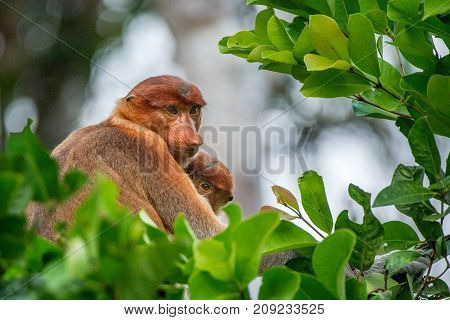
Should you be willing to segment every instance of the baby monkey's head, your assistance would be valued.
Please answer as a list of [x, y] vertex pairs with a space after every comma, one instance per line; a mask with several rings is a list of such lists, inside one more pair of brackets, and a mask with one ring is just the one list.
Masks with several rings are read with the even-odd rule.
[[190, 160], [185, 168], [185, 170], [193, 182], [195, 187], [200, 194], [207, 198], [214, 212], [218, 214], [220, 208], [233, 199], [232, 191], [233, 187], [233, 179], [231, 173], [225, 165], [214, 157], [204, 152], [199, 152]]

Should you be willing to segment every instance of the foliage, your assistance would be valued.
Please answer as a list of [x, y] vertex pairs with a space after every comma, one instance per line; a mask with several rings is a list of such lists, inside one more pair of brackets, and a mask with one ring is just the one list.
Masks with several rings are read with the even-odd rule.
[[[258, 276], [260, 263], [268, 256], [288, 250], [295, 250], [299, 255], [284, 266], [275, 266], [264, 271], [258, 299], [401, 299], [417, 297], [434, 299], [448, 297], [448, 286], [440, 279], [422, 275], [398, 280], [398, 276], [409, 263], [430, 254], [434, 262], [447, 256], [448, 239], [443, 237], [421, 240], [413, 229], [398, 221], [381, 224], [371, 211], [370, 195], [354, 185], [349, 185], [349, 195], [364, 208], [363, 224], [359, 225], [349, 220], [347, 212], [341, 213], [334, 224], [330, 211], [322, 179], [317, 173], [309, 171], [299, 178], [299, 188], [310, 222], [303, 215], [296, 197], [290, 191], [278, 186], [273, 187], [279, 203], [295, 213], [291, 215], [279, 209], [267, 207], [244, 221], [239, 205], [232, 203], [223, 208], [228, 217], [229, 225], [223, 232], [209, 239], [198, 240], [181, 213], [174, 222], [174, 234], [168, 234], [158, 229], [145, 213], [134, 214], [116, 202], [118, 191], [113, 182], [100, 175], [96, 179], [93, 191], [77, 211], [73, 224], [58, 228], [58, 240], [55, 244], [38, 236], [33, 229], [27, 228], [24, 212], [29, 201], [37, 201], [52, 207], [78, 190], [87, 181], [83, 174], [71, 172], [58, 179], [57, 165], [31, 132], [30, 122], [23, 132], [9, 136], [7, 152], [2, 155], [0, 177], [1, 181], [0, 293], [3, 298], [16, 299], [152, 299], [250, 299], [248, 285]], [[395, 250], [386, 261], [386, 273], [362, 273], [374, 264], [375, 255], [383, 251], [388, 252]], [[413, 167], [401, 167], [394, 180], [401, 183], [413, 176]], [[319, 242], [305, 230], [290, 221], [297, 219], [305, 222], [324, 240]], [[401, 207], [405, 212], [426, 202]], [[415, 218], [425, 223], [429, 215]], [[23, 146], [20, 153], [15, 151], [18, 145]], [[326, 237], [318, 230], [326, 231]], [[440, 284], [431, 287], [430, 283]]]
[[[287, 195], [284, 200], [279, 197], [287, 192], [277, 193], [279, 202], [295, 212], [301, 220], [323, 237], [319, 230], [331, 235], [324, 239], [323, 244], [340, 230], [351, 230], [356, 238], [349, 259], [349, 265], [355, 274], [367, 274], [367, 270], [373, 270], [376, 256], [384, 252], [389, 254], [385, 261], [386, 277], [380, 285], [374, 285], [373, 272], [364, 281], [349, 279], [346, 290], [339, 284], [330, 291], [342, 299], [344, 290], [350, 298], [359, 298], [371, 292], [370, 297], [378, 299], [413, 298], [448, 298], [447, 286], [436, 295], [430, 294], [430, 283], [442, 284], [440, 277], [430, 277], [428, 273], [436, 260], [445, 259], [448, 271], [450, 264], [447, 257], [448, 236], [444, 235], [442, 227], [445, 218], [450, 212], [449, 156], [444, 172], [434, 134], [450, 138], [450, 82], [449, 55], [440, 57], [435, 45], [438, 40], [450, 46], [450, 26], [449, 21], [450, 1], [414, 0], [306, 0], [290, 1], [268, 0], [247, 0], [247, 5], [263, 5], [268, 8], [257, 13], [254, 29], [222, 38], [219, 43], [220, 53], [236, 55], [252, 63], [260, 63], [260, 69], [287, 74], [303, 84], [300, 91], [305, 97], [320, 97], [324, 98], [345, 97], [352, 99], [353, 110], [356, 116], [383, 119], [395, 122], [401, 132], [407, 138], [416, 166], [399, 165], [393, 176], [391, 185], [382, 190], [371, 206], [371, 196], [356, 186], [349, 185], [349, 196], [361, 206], [364, 212], [362, 225], [351, 221], [346, 210], [340, 213], [334, 225], [324, 190], [322, 179], [314, 172], [306, 172], [299, 180], [302, 206], [313, 226], [292, 203], [293, 195]], [[394, 284], [395, 290], [389, 286], [390, 278], [419, 257], [428, 257], [428, 270], [427, 275]], [[409, 225], [399, 221], [390, 221], [382, 225], [372, 212], [371, 207], [393, 206], [412, 219], [425, 240], [422, 240]], [[390, 61], [384, 54], [384, 45], [394, 46], [400, 61]], [[286, 21], [278, 17], [274, 9], [293, 14], [292, 20]], [[405, 70], [415, 70], [408, 74]]]
[[[355, 115], [394, 120], [407, 139], [416, 162], [414, 166], [399, 165], [393, 175], [391, 185], [380, 192], [372, 204], [371, 195], [355, 185], [349, 184], [349, 196], [362, 207], [361, 225], [352, 221], [345, 210], [334, 220], [327, 200], [324, 181], [316, 172], [306, 171], [298, 180], [301, 204], [290, 191], [279, 186], [272, 187], [277, 200], [288, 211], [266, 206], [257, 214], [243, 221], [240, 207], [233, 203], [224, 208], [229, 224], [224, 231], [209, 239], [197, 239], [181, 213], [174, 222], [174, 234], [167, 234], [157, 228], [144, 212], [134, 214], [116, 202], [118, 190], [110, 180], [100, 175], [92, 183], [80, 172], [69, 172], [63, 177], [59, 177], [57, 165], [30, 131], [30, 122], [22, 133], [10, 135], [5, 153], [0, 156], [0, 297], [12, 299], [183, 299], [250, 299], [249, 285], [259, 274], [260, 263], [278, 253], [293, 249], [298, 255], [283, 266], [272, 267], [262, 272], [262, 284], [257, 296], [261, 299], [442, 299], [450, 297], [448, 285], [439, 278], [450, 268], [448, 260], [449, 235], [444, 235], [442, 225], [450, 210], [450, 156], [443, 170], [434, 134], [449, 136], [448, 58], [435, 56], [431, 34], [449, 44], [448, 2], [412, 0], [300, 0], [296, 1], [248, 0], [248, 4], [261, 4], [270, 7], [257, 15], [254, 30], [241, 32], [221, 40], [219, 46], [221, 51], [261, 64], [261, 69], [285, 73], [304, 83], [301, 91], [305, 96], [326, 97], [348, 96], [352, 98]], [[28, 228], [24, 213], [28, 204], [35, 201], [52, 208], [79, 190], [86, 182], [94, 184], [91, 193], [77, 211], [73, 223], [58, 226], [58, 240], [55, 244], [38, 236], [33, 228]], [[382, 36], [388, 37], [404, 58], [422, 71], [405, 75], [383, 58]], [[400, 221], [390, 221], [382, 225], [372, 211], [372, 207], [395, 206], [401, 214], [411, 218], [420, 232]], [[446, 269], [436, 277], [429, 276], [434, 263], [443, 259], [448, 263]], [[295, 14], [291, 23], [275, 16], [274, 8]], [[425, 268], [420, 270], [409, 267], [421, 261]], [[380, 263], [379, 254], [386, 254]]]

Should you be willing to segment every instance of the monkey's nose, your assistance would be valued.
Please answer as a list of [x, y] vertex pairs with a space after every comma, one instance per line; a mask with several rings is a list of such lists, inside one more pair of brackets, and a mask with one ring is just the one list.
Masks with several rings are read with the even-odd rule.
[[233, 200], [233, 196], [231, 196], [233, 195], [229, 196], [229, 201], [232, 201]]

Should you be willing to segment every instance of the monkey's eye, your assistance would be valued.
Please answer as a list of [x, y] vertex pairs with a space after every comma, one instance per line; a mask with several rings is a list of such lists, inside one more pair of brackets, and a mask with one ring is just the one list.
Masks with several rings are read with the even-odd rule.
[[192, 106], [190, 110], [190, 114], [193, 115], [197, 115], [200, 111], [200, 107], [198, 106]]
[[211, 188], [211, 186], [207, 183], [201, 183], [200, 186], [204, 191], [209, 191]]
[[176, 106], [172, 105], [168, 107], [166, 108], [168, 109], [166, 109], [169, 114], [174, 115], [178, 115], [178, 110]]
[[194, 177], [193, 173], [188, 173], [189, 178], [192, 180], [194, 179]]

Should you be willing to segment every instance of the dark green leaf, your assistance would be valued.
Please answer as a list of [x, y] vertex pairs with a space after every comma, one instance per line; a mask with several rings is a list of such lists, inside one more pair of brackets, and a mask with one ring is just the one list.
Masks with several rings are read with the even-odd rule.
[[421, 256], [422, 254], [418, 252], [414, 251], [409, 251], [403, 250], [405, 251], [398, 251], [394, 252], [387, 257], [386, 264], [386, 271], [387, 269], [390, 276], [397, 273], [398, 271], [407, 265]]
[[349, 300], [367, 300], [367, 291], [366, 284], [364, 280], [359, 280], [355, 278], [351, 278], [346, 281], [346, 299]]
[[389, 252], [395, 250], [405, 250], [413, 246], [419, 242], [419, 238], [413, 228], [406, 224], [402, 222], [398, 221], [389, 221], [391, 222], [384, 223], [383, 226], [385, 233], [384, 237], [385, 247], [384, 246], [385, 252]]
[[351, 184], [349, 187], [349, 193], [353, 200], [354, 200], [364, 208], [364, 215], [362, 224], [358, 224], [350, 220], [347, 210], [341, 212], [336, 221], [336, 230], [343, 229], [348, 229], [354, 232], [356, 236], [356, 241], [355, 246], [349, 261], [350, 265], [355, 267], [362, 271], [369, 269], [373, 265], [374, 259], [382, 245], [384, 234], [384, 230], [379, 220], [374, 216], [370, 207], [370, 194], [365, 192], [357, 186]]
[[376, 198], [374, 202], [373, 207], [377, 207], [393, 205], [405, 205], [417, 203], [427, 200], [437, 195], [437, 193], [431, 191], [413, 182], [400, 182], [387, 187], [380, 192]]
[[240, 294], [238, 288], [231, 282], [226, 282], [215, 279], [206, 272], [202, 272], [196, 271], [190, 276], [189, 281], [189, 286], [190, 298], [196, 300], [217, 300], [240, 299]]
[[294, 298], [294, 300], [336, 300], [337, 298], [317, 279], [311, 275], [305, 274], [301, 274], [300, 288]]
[[419, 118], [412, 127], [409, 133], [408, 138], [409, 143], [413, 154], [417, 163], [423, 166], [428, 177], [432, 184], [441, 178], [441, 161], [438, 149], [432, 132], [431, 131], [426, 118]]

